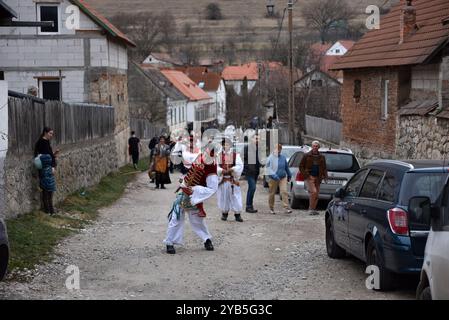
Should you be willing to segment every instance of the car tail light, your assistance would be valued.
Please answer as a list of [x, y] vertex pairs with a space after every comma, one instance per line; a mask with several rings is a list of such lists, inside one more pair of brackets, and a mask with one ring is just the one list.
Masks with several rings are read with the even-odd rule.
[[401, 209], [397, 208], [393, 208], [393, 209], [388, 210], [387, 214], [390, 227], [393, 232], [394, 233], [400, 235], [409, 235], [409, 230], [408, 217], [407, 212]]
[[303, 182], [305, 181], [304, 177], [301, 172], [298, 171], [297, 175], [296, 176], [296, 181], [299, 182]]

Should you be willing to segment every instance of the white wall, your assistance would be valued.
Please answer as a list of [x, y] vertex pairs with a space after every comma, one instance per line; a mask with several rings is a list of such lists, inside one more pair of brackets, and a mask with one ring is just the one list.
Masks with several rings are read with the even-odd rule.
[[5, 213], [4, 206], [5, 202], [4, 197], [4, 161], [6, 156], [8, 145], [8, 135], [7, 137], [8, 129], [8, 85], [6, 81], [0, 81], [0, 217], [4, 217]]
[[[244, 81], [227, 81], [227, 85], [229, 85], [233, 86], [234, 90], [237, 93], [235, 94], [241, 95], [241, 89], [243, 82]], [[247, 81], [248, 85], [248, 92], [251, 92], [256, 85], [257, 82], [255, 81]]]

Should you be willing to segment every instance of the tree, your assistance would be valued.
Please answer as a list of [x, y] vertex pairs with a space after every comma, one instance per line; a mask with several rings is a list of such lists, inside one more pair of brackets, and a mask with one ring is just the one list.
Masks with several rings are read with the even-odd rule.
[[206, 19], [211, 20], [219, 20], [223, 19], [223, 15], [222, 15], [220, 6], [216, 3], [209, 3], [206, 7], [205, 11], [206, 15]]
[[192, 30], [192, 25], [190, 23], [186, 22], [183, 26], [183, 34], [185, 38], [189, 38], [191, 34]]
[[318, 32], [322, 43], [326, 42], [329, 32], [332, 30], [338, 29], [341, 24], [347, 24], [347, 22], [355, 17], [355, 10], [350, 6], [346, 0], [314, 0], [308, 2], [304, 5], [301, 13], [308, 26]]

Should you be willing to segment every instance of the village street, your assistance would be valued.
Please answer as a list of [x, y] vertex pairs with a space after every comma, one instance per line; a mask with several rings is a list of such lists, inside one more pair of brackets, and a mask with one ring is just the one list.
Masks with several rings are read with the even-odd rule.
[[[387, 293], [379, 293], [365, 289], [364, 264], [352, 258], [332, 260], [327, 257], [325, 246], [323, 213], [316, 217], [308, 216], [305, 211], [296, 210], [290, 215], [280, 212], [276, 215], [269, 214], [267, 203], [268, 192], [259, 183], [255, 204], [260, 213], [243, 215], [245, 223], [238, 223], [234, 221], [222, 222], [214, 200], [206, 203], [207, 223], [214, 238], [215, 252], [205, 251], [202, 243], [192, 232], [188, 222], [186, 226], [185, 248], [178, 248], [176, 255], [167, 255], [162, 241], [165, 235], [167, 217], [174, 195], [176, 184], [169, 185], [167, 190], [151, 190], [146, 174], [139, 174], [136, 180], [129, 185], [124, 196], [116, 203], [102, 210], [99, 220], [79, 234], [69, 238], [59, 245], [53, 262], [38, 267], [32, 280], [27, 283], [6, 282], [0, 283], [0, 299], [223, 299], [239, 300], [254, 299], [414, 299], [416, 284], [403, 283], [399, 290]], [[76, 265], [80, 271], [80, 291], [69, 292], [65, 285], [68, 276], [65, 272], [69, 265]], [[242, 190], [247, 191], [245, 182]]]

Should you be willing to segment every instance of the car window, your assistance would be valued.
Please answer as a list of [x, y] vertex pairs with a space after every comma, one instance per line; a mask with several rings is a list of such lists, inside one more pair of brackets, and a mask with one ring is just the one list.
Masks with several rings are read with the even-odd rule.
[[358, 171], [360, 167], [354, 155], [351, 154], [335, 153], [324, 152], [323, 154], [326, 160], [327, 171], [331, 172], [335, 172], [354, 173]]
[[445, 184], [448, 174], [446, 173], [430, 173], [414, 172], [410, 172], [405, 175], [401, 186], [400, 199], [400, 205], [408, 206], [409, 201], [413, 197], [422, 196], [430, 198], [432, 203], [434, 204], [441, 193]]
[[281, 154], [283, 155], [288, 159], [290, 159], [293, 154], [298, 151], [299, 151], [299, 149], [293, 148], [283, 148]]
[[294, 159], [291, 159], [289, 165], [289, 167], [298, 167], [299, 169], [300, 163], [304, 155], [304, 152], [297, 152], [294, 157]]
[[379, 185], [384, 175], [384, 172], [379, 170], [371, 170], [367, 177], [367, 178], [362, 188], [360, 193], [360, 197], [375, 199], [377, 199], [377, 191], [379, 187]]
[[384, 201], [393, 202], [395, 201], [397, 188], [398, 188], [398, 181], [395, 176], [388, 174], [387, 174], [383, 180], [379, 191], [379, 199]]
[[346, 196], [353, 197], [359, 196], [358, 195], [361, 188], [366, 175], [368, 171], [369, 170], [365, 169], [361, 171], [360, 171], [354, 175], [347, 185], [346, 190]]

